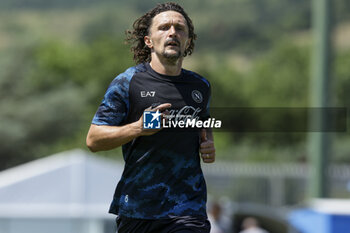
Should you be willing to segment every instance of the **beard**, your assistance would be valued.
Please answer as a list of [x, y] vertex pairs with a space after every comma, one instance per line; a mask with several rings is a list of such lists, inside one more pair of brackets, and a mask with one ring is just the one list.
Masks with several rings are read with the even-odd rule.
[[[183, 54], [181, 50], [181, 45], [180, 41], [176, 38], [169, 38], [171, 39], [167, 39], [164, 44], [164, 49], [162, 55], [165, 58], [170, 61], [175, 62], [183, 56]], [[170, 49], [168, 50], [167, 46], [173, 42], [177, 44], [177, 48]]]
[[164, 50], [162, 54], [164, 58], [165, 58], [169, 60], [175, 61], [182, 57], [182, 54], [180, 50], [176, 51], [175, 53], [173, 52], [169, 52], [165, 50]]

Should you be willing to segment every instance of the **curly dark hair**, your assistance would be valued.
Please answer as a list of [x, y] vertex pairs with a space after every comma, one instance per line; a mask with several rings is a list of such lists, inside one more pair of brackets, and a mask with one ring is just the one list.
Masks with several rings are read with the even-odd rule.
[[170, 2], [159, 4], [154, 8], [136, 20], [133, 24], [133, 30], [127, 30], [126, 33], [127, 37], [126, 42], [132, 45], [131, 50], [134, 54], [133, 58], [137, 64], [145, 62], [151, 62], [151, 51], [149, 47], [145, 44], [144, 39], [145, 36], [149, 35], [149, 29], [152, 23], [152, 19], [158, 14], [162, 12], [169, 11], [175, 11], [183, 15], [186, 20], [189, 31], [190, 44], [184, 53], [184, 56], [191, 55], [193, 51], [194, 47], [194, 41], [197, 37], [194, 32], [194, 28], [192, 22], [192, 21], [182, 7], [176, 3]]

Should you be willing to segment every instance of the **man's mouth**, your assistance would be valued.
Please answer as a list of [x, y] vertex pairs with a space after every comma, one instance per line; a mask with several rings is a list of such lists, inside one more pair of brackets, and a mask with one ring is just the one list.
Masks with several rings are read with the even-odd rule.
[[179, 42], [178, 42], [174, 40], [171, 41], [167, 42], [166, 41], [166, 46], [177, 46], [178, 47], [179, 46]]

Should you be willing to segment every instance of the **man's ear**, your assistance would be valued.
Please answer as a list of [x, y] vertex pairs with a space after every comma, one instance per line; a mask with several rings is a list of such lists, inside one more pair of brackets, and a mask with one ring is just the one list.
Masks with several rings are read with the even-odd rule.
[[190, 46], [191, 42], [191, 38], [190, 37], [187, 41], [186, 47], [186, 51]]
[[144, 39], [145, 44], [151, 49], [153, 48], [153, 45], [152, 41], [149, 36], [145, 36]]

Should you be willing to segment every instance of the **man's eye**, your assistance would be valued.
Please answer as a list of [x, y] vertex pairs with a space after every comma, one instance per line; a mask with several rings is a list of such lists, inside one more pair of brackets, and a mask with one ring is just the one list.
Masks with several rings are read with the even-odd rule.
[[185, 30], [184, 29], [182, 26], [178, 26], [177, 25], [176, 30], [181, 31]]
[[160, 26], [159, 29], [162, 30], [168, 30], [169, 27], [167, 26]]

